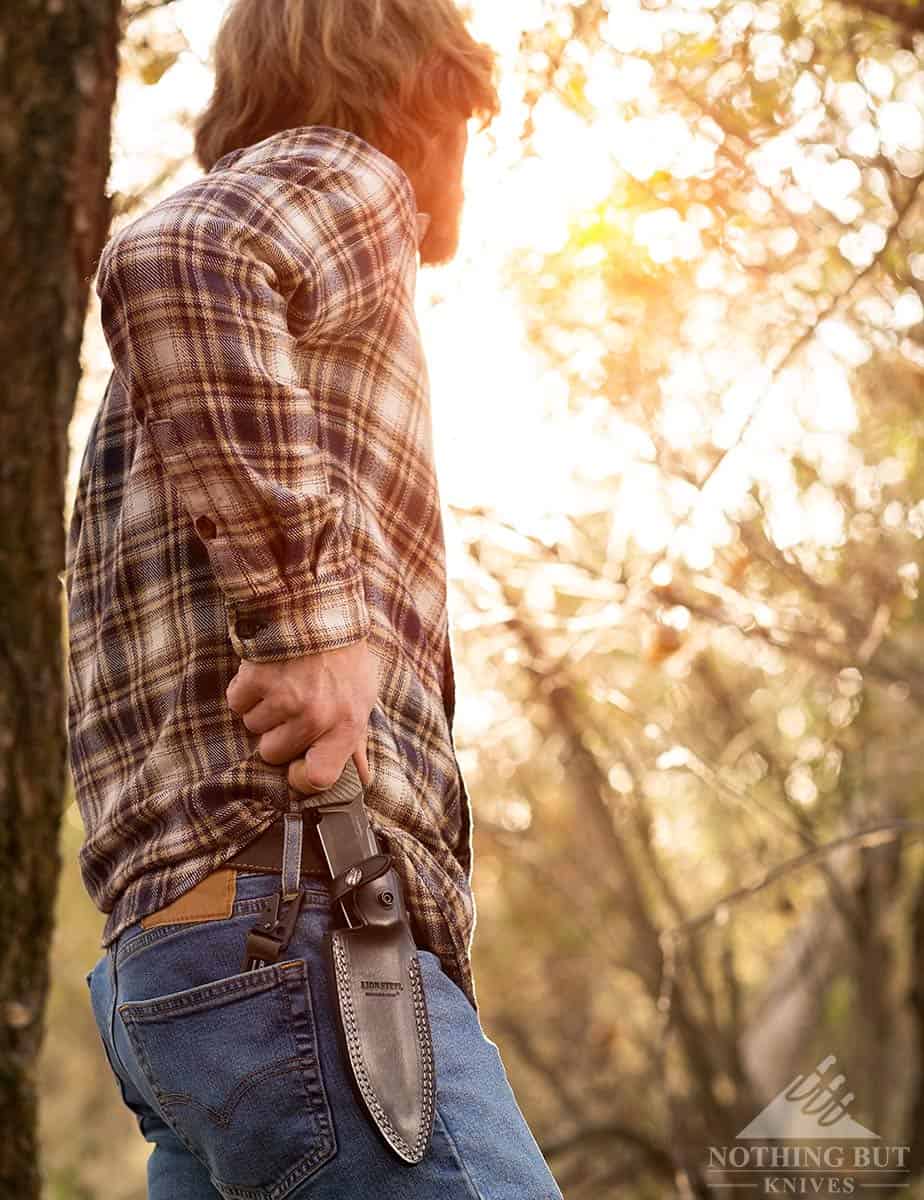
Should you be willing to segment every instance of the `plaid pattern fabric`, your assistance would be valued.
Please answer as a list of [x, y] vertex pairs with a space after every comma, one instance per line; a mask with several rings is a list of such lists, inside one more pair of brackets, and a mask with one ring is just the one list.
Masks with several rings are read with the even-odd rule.
[[284, 131], [220, 159], [212, 169], [118, 231], [105, 246], [95, 283], [114, 370], [87, 439], [69, 528], [64, 578], [69, 618], [68, 755], [86, 835], [79, 857], [84, 884], [106, 919], [101, 945], [106, 948], [124, 927], [179, 897], [265, 829], [287, 807], [287, 768], [263, 762], [253, 735], [227, 706], [225, 691], [241, 660], [276, 661], [341, 646], [366, 635], [379, 663], [381, 689], [371, 717], [367, 750], [373, 781], [366, 794], [371, 823], [396, 857], [418, 944], [434, 952], [477, 1009], [469, 955], [476, 914], [471, 891], [471, 806], [453, 746], [454, 682], [447, 619], [443, 526], [433, 455], [427, 372], [414, 311], [419, 219], [411, 181], [397, 164], [355, 134], [319, 125]]

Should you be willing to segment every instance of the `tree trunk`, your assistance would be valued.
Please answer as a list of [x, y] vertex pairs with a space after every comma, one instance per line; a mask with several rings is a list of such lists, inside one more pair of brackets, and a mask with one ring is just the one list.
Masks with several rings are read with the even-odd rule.
[[0, 8], [0, 227], [5, 257], [0, 283], [0, 733], [0, 1097], [0, 1195], [30, 1200], [40, 1195], [34, 1070], [43, 1036], [49, 950], [59, 866], [57, 846], [67, 769], [61, 572], [64, 566], [64, 506], [69, 427], [79, 375], [80, 348], [90, 279], [110, 221], [105, 189], [110, 160], [110, 124], [117, 79], [120, 0], [22, 0]]

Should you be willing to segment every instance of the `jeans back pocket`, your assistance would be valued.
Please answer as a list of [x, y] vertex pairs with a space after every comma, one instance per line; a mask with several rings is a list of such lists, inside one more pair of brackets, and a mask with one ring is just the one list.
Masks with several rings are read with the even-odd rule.
[[337, 1146], [318, 1054], [317, 1035], [304, 959], [293, 959], [151, 999], [125, 1002], [117, 1006], [131, 1045], [165, 1120], [210, 1172], [213, 1185], [226, 1200], [281, 1200], [298, 1184], [334, 1156]]

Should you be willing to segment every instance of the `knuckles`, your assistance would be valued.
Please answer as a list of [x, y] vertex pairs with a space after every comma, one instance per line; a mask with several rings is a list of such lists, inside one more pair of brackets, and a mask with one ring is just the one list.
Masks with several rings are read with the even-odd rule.
[[[331, 762], [329, 751], [312, 757], [308, 752], [319, 737], [329, 738], [333, 734], [338, 747], [365, 747], [368, 736], [369, 718], [378, 701], [380, 678], [377, 662], [372, 658], [352, 679], [341, 679], [328, 667], [322, 672], [281, 672], [278, 664], [242, 663], [225, 690], [226, 703], [252, 734], [261, 734], [260, 725], [266, 725], [267, 708], [265, 702], [269, 702], [275, 722], [273, 729], [263, 729], [257, 751], [264, 762], [273, 765], [288, 765], [288, 781], [291, 786], [306, 793], [324, 791], [335, 786], [342, 774], [344, 763], [335, 761], [343, 750], [339, 749]], [[264, 708], [263, 722], [248, 715], [258, 707]]]
[[327, 790], [335, 785], [340, 777], [342, 770], [337, 770], [331, 766], [318, 763], [313, 764], [309, 775], [305, 760], [300, 760], [289, 769], [288, 780], [294, 787], [319, 791]]
[[340, 777], [341, 772], [336, 772], [330, 769], [314, 771], [308, 779], [308, 784], [318, 791], [327, 790], [335, 785]]
[[288, 761], [289, 757], [284, 753], [277, 751], [273, 751], [271, 747], [264, 749], [261, 741], [258, 747], [258, 752], [262, 760], [271, 765], [280, 765]]

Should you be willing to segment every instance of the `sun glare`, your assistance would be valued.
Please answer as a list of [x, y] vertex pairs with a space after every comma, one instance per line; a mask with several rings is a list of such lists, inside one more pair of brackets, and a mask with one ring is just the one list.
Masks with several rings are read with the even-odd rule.
[[[606, 36], [626, 54], [618, 68], [605, 51], [584, 54], [585, 93], [597, 113], [589, 123], [546, 94], [536, 106], [532, 155], [522, 156], [523, 84], [515, 68], [522, 32], [541, 22], [549, 0], [474, 0], [473, 31], [496, 46], [501, 58], [502, 112], [486, 133], [472, 135], [466, 169], [466, 206], [459, 254], [453, 264], [421, 271], [416, 297], [432, 382], [434, 439], [443, 505], [487, 508], [524, 533], [546, 537], [568, 517], [599, 509], [602, 483], [614, 506], [613, 549], [634, 544], [655, 554], [669, 547], [692, 564], [704, 566], [729, 535], [727, 516], [757, 480], [767, 493], [772, 529], [784, 545], [806, 537], [836, 545], [844, 536], [842, 515], [826, 490], [801, 500], [787, 460], [797, 443], [819, 464], [822, 479], [834, 485], [851, 469], [846, 440], [857, 420], [847, 374], [864, 350], [845, 326], [832, 319], [801, 363], [776, 379], [743, 330], [737, 337], [724, 307], [734, 285], [724, 259], [704, 245], [703, 233], [716, 219], [704, 204], [690, 206], [684, 217], [668, 206], [635, 218], [612, 206], [620, 179], [645, 180], [660, 170], [691, 179], [710, 169], [716, 148], [709, 129], [694, 131], [676, 114], [659, 112], [651, 64], [632, 54], [654, 50], [652, 15], [625, 4]], [[503, 277], [511, 251], [526, 251], [537, 259], [561, 250], [583, 214], [607, 210], [609, 236], [623, 238], [656, 265], [695, 260], [700, 291], [687, 318], [686, 341], [661, 384], [663, 405], [653, 430], [630, 425], [600, 390], [599, 330], [610, 319], [608, 291], [592, 268], [607, 257], [601, 243], [589, 240], [580, 263], [584, 278], [567, 299], [578, 318], [572, 364], [587, 393], [577, 406], [564, 380], [545, 366], [529, 343], [523, 316]], [[123, 78], [115, 121], [111, 190], [129, 194], [163, 173], [163, 183], [150, 202], [196, 176], [188, 118], [205, 103], [211, 84], [208, 55], [226, 0], [180, 0], [149, 17], [163, 35], [181, 29], [189, 47], [157, 82]], [[767, 188], [791, 172], [787, 203], [796, 212], [816, 202], [848, 220], [855, 210], [856, 167], [813, 160], [791, 135], [768, 139], [756, 157], [758, 186], [750, 200], [756, 214], [766, 210]], [[654, 462], [654, 436], [676, 450], [696, 444], [730, 452], [703, 495], [664, 479]], [[72, 476], [109, 367], [98, 324], [90, 321], [82, 396], [72, 429]], [[922, 142], [915, 109], [896, 102], [885, 115], [884, 136], [914, 147]], [[860, 265], [879, 249], [872, 230], [846, 234], [842, 252]], [[466, 567], [461, 527], [447, 520], [449, 570], [461, 575]], [[897, 328], [920, 319], [921, 301], [911, 290], [890, 317]], [[796, 97], [804, 121], [810, 121], [821, 99], [805, 86]], [[632, 99], [636, 116], [624, 117], [624, 102]], [[853, 103], [848, 84], [838, 101]]]

